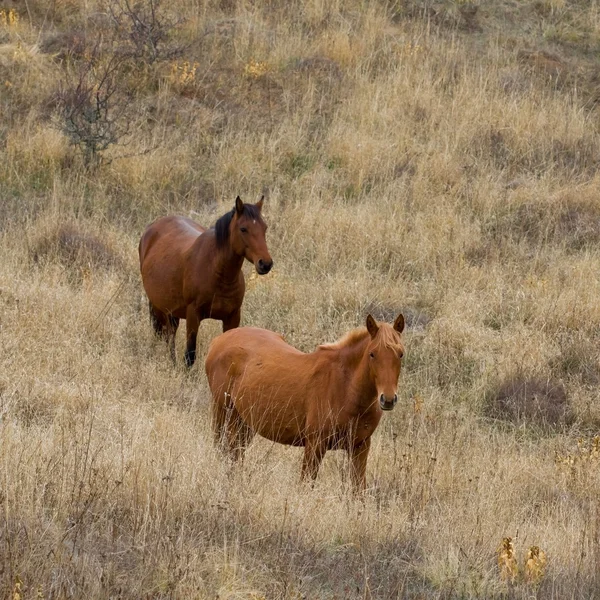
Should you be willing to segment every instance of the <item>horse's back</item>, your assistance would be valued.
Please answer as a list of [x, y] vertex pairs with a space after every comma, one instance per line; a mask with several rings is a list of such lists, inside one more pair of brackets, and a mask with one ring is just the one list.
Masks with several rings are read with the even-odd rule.
[[160, 247], [168, 245], [188, 249], [199, 236], [208, 229], [188, 218], [180, 216], [165, 216], [157, 219], [146, 228], [140, 240], [139, 248], [140, 262], [141, 264], [151, 253], [155, 253]]
[[287, 344], [281, 335], [271, 331], [254, 327], [238, 327], [230, 330], [214, 338], [210, 344], [206, 360], [207, 370], [214, 364], [220, 361], [229, 361], [235, 354], [239, 355], [238, 360], [242, 357], [246, 358], [251, 356], [257, 358], [272, 353], [276, 350], [280, 351], [290, 349], [295, 352], [299, 352]]
[[305, 354], [288, 344], [280, 334], [264, 329], [253, 327], [240, 327], [228, 331], [214, 338], [210, 344], [205, 363], [206, 370], [209, 380], [217, 376], [217, 372], [224, 370], [230, 374], [244, 373], [244, 378], [249, 379], [256, 375], [270, 374], [273, 370], [284, 368], [289, 361], [307, 356]]

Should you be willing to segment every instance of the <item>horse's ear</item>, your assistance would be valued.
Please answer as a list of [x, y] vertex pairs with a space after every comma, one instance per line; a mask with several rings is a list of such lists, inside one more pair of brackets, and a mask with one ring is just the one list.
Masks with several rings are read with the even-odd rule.
[[366, 322], [366, 326], [368, 331], [372, 338], [376, 336], [379, 329], [379, 327], [376, 322], [374, 318], [369, 314], [367, 317]]
[[398, 333], [402, 333], [405, 327], [405, 321], [404, 317], [402, 313], [400, 313], [396, 318], [394, 322], [393, 327]]
[[264, 195], [262, 195], [260, 200], [256, 203], [256, 207], [257, 207], [259, 211], [262, 211], [263, 203], [264, 199]]
[[243, 213], [244, 208], [244, 204], [239, 195], [236, 197], [235, 204], [235, 208], [238, 215], [242, 215]]

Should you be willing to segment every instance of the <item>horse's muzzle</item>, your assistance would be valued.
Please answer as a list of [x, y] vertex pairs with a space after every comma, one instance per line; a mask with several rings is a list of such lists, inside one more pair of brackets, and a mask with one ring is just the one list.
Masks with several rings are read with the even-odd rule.
[[384, 394], [381, 394], [379, 401], [381, 409], [385, 411], [389, 411], [393, 409], [395, 406], [397, 402], [397, 394], [395, 394], [393, 398], [391, 400], [385, 397]]
[[256, 264], [255, 267], [258, 274], [263, 275], [268, 273], [271, 269], [273, 265], [273, 261], [272, 260], [268, 261], [264, 261], [261, 259], [259, 259]]

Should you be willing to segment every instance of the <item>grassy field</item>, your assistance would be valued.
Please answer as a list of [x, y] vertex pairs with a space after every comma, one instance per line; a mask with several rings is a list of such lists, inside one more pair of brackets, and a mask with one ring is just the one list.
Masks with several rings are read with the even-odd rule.
[[[427, 0], [381, 1], [179, 0], [128, 4], [123, 0], [0, 1], [0, 597], [14, 600], [80, 598], [316, 599], [473, 598], [591, 598], [600, 596], [600, 402], [600, 110], [600, 4], [594, 0]], [[367, 312], [389, 323], [400, 310], [408, 318], [398, 406], [383, 418], [370, 455], [364, 499], [349, 494], [344, 454], [328, 452], [314, 488], [299, 482], [301, 450], [255, 440], [243, 465], [229, 465], [213, 447], [203, 357], [219, 326], [210, 320], [201, 325], [197, 364], [188, 372], [183, 366], [184, 332], [177, 337], [177, 366], [151, 330], [137, 263], [137, 244], [144, 227], [158, 216], [179, 212], [208, 226], [232, 206], [236, 195], [255, 202], [263, 192], [274, 271], [259, 279], [246, 264], [247, 291], [241, 322], [279, 331], [305, 352], [364, 323]], [[534, 545], [545, 553], [546, 563], [525, 560]]]

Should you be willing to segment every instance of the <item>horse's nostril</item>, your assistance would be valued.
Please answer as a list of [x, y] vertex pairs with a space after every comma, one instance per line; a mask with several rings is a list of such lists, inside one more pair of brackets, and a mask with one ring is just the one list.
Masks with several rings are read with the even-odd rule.
[[397, 394], [389, 398], [382, 393], [379, 399], [380, 406], [383, 410], [388, 411], [393, 409], [396, 404], [397, 400]]
[[271, 269], [273, 264], [273, 261], [268, 261], [268, 262], [261, 259], [260, 258], [257, 262], [257, 267], [259, 272], [263, 274], [264, 274], [268, 273]]

